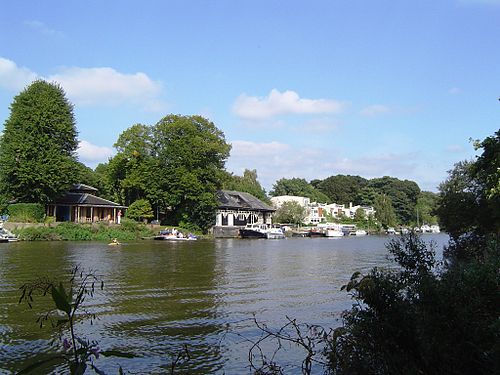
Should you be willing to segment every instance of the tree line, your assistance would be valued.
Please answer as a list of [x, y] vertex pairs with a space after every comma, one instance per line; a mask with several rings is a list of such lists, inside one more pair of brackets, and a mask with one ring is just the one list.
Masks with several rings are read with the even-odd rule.
[[231, 146], [226, 142], [224, 133], [208, 120], [200, 116], [167, 115], [154, 124], [134, 124], [120, 134], [114, 145], [116, 155], [92, 169], [79, 162], [76, 155], [78, 136], [72, 105], [59, 85], [39, 80], [34, 82], [14, 98], [0, 143], [0, 202], [28, 202], [45, 204], [61, 196], [73, 183], [80, 182], [96, 187], [100, 196], [129, 207], [128, 216], [137, 219], [157, 218], [168, 224], [181, 225], [195, 229], [206, 230], [213, 224], [217, 204], [216, 191], [222, 189], [247, 192], [268, 203], [269, 196], [288, 195], [305, 196], [316, 202], [374, 206], [377, 213], [377, 220], [385, 226], [417, 223], [417, 215], [421, 223], [436, 224], [437, 194], [421, 191], [416, 182], [387, 176], [373, 179], [347, 175], [334, 175], [322, 180], [316, 179], [309, 182], [301, 178], [277, 179], [268, 195], [258, 181], [257, 170], [246, 169], [241, 177], [225, 170], [225, 163], [230, 154]]

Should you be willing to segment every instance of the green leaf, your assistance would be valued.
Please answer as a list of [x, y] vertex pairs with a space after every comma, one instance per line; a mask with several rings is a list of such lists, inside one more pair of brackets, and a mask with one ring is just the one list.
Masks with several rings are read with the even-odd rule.
[[39, 367], [44, 365], [50, 362], [54, 361], [58, 359], [65, 359], [65, 357], [61, 355], [56, 355], [49, 358], [36, 362], [25, 368], [21, 370], [17, 373], [19, 375], [28, 373]]
[[52, 298], [57, 308], [58, 309], [64, 312], [69, 316], [71, 313], [71, 306], [68, 300], [64, 287], [62, 283], [60, 283], [59, 288], [56, 288], [56, 287], [52, 285], [51, 292]]

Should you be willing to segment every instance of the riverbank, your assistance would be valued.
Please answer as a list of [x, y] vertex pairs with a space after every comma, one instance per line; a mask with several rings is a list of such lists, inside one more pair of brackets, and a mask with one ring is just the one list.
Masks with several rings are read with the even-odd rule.
[[159, 226], [144, 224], [128, 220], [124, 220], [120, 225], [105, 223], [82, 224], [72, 223], [53, 223], [49, 224], [33, 223], [5, 223], [4, 227], [16, 235], [23, 241], [109, 241], [115, 238], [120, 241], [131, 241], [147, 237], [152, 236], [159, 231]]

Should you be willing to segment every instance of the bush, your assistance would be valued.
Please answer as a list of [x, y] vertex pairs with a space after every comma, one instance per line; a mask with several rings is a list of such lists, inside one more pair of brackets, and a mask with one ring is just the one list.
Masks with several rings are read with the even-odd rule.
[[97, 225], [87, 224], [63, 223], [53, 227], [31, 227], [14, 230], [21, 240], [33, 241], [56, 240], [83, 241], [108, 241], [115, 238], [122, 241], [129, 241], [155, 235], [146, 225], [134, 222], [133, 220], [124, 219], [123, 224], [118, 226], [114, 225], [107, 225], [101, 224]]
[[45, 209], [43, 205], [36, 203], [15, 203], [17, 204], [12, 204], [7, 207], [7, 212], [9, 216], [9, 220], [12, 222], [33, 223], [38, 223], [44, 221], [45, 213]]

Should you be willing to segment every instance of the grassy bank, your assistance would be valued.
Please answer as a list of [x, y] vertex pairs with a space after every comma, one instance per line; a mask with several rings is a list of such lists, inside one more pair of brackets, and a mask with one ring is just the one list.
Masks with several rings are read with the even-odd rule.
[[130, 241], [155, 235], [156, 231], [147, 225], [129, 220], [124, 220], [121, 225], [111, 225], [103, 223], [97, 224], [86, 224], [64, 223], [53, 226], [37, 226], [13, 229], [12, 232], [19, 236], [19, 240], [32, 241], [59, 241], [63, 240], [72, 241], [109, 241], [115, 238], [121, 241]]

